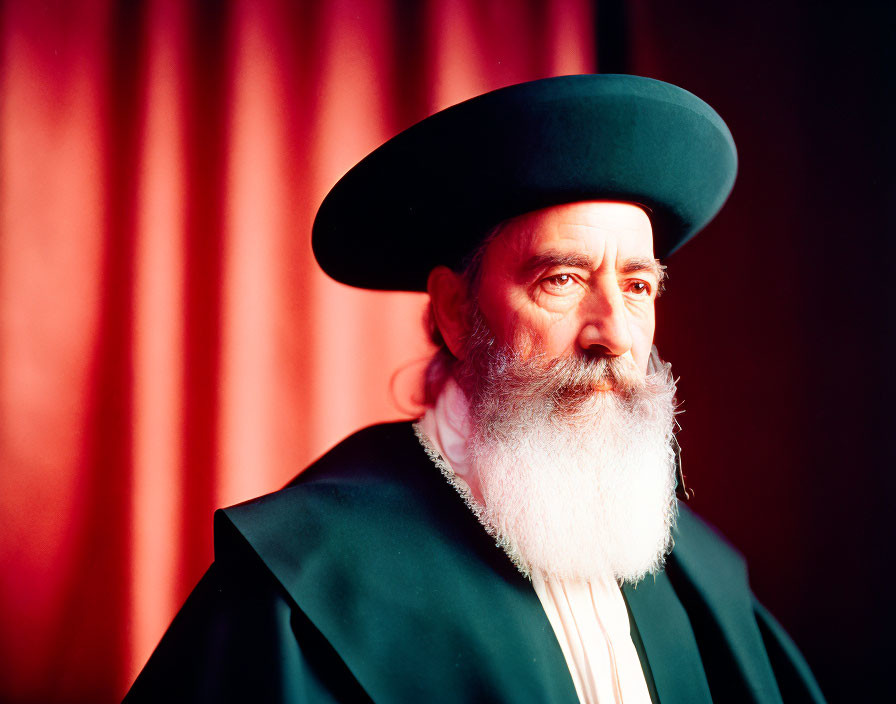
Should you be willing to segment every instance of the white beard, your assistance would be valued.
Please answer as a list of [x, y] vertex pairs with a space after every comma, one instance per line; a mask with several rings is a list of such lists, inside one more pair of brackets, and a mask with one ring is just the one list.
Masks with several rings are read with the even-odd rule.
[[[633, 583], [661, 569], [672, 543], [671, 532], [676, 516], [675, 459], [671, 444], [674, 426], [675, 388], [668, 363], [658, 372], [641, 380], [628, 360], [566, 359], [549, 364], [489, 351], [489, 369], [480, 371], [474, 390], [467, 388], [472, 432], [469, 442], [470, 457], [485, 505], [479, 517], [525, 576], [540, 573], [543, 577], [591, 581], [608, 578]], [[594, 392], [593, 380], [609, 377], [616, 380], [616, 392]]]

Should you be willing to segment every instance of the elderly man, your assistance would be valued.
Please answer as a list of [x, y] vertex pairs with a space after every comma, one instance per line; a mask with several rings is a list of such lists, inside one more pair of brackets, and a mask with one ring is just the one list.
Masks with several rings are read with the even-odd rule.
[[438, 113], [390, 140], [347, 174], [322, 204], [312, 237], [323, 269], [339, 281], [370, 288], [429, 291], [432, 335], [439, 348], [426, 373], [427, 412], [415, 423], [386, 424], [362, 430], [330, 451], [281, 492], [215, 514], [215, 563], [195, 590], [129, 694], [129, 701], [429, 701], [596, 702], [822, 701], [821, 693], [793, 643], [751, 595], [742, 558], [677, 501], [674, 379], [653, 348], [655, 305], [665, 274], [659, 261], [709, 222], [729, 194], [737, 165], [733, 141], [722, 119], [700, 99], [672, 85], [632, 76], [573, 76], [533, 82], [496, 91]]

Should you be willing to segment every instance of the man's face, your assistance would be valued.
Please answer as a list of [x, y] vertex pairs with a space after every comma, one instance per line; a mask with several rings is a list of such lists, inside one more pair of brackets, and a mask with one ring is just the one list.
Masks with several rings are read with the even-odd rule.
[[[623, 579], [634, 583], [660, 568], [670, 545], [675, 514], [673, 437], [676, 387], [667, 364], [646, 376], [654, 329], [654, 304], [662, 272], [653, 255], [652, 229], [646, 213], [632, 204], [591, 201], [543, 209], [504, 222], [482, 252], [478, 268], [461, 275], [444, 266], [433, 268], [428, 281], [433, 316], [448, 350], [455, 358], [444, 398], [466, 430], [474, 498], [484, 510], [481, 517], [522, 572], [574, 579]], [[469, 291], [469, 275], [475, 274], [474, 290]]]
[[529, 356], [541, 353], [547, 360], [574, 355], [628, 357], [643, 375], [646, 371], [655, 328], [654, 305], [662, 274], [654, 257], [652, 230], [648, 216], [640, 207], [626, 203], [591, 201], [551, 207], [508, 220], [484, 253], [480, 271], [479, 308], [497, 343]]

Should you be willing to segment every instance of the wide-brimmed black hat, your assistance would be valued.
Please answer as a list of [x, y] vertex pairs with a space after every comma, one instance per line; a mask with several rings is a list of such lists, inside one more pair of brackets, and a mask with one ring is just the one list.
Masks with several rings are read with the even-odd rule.
[[321, 205], [313, 225], [312, 246], [320, 267], [334, 279], [358, 287], [388, 290], [424, 291], [429, 270], [441, 263], [456, 269], [493, 226], [507, 218], [553, 205], [585, 200], [617, 200], [638, 203], [648, 211], [654, 231], [655, 254], [663, 259], [713, 219], [732, 189], [737, 167], [736, 147], [725, 123], [709, 105], [683, 89], [661, 81], [629, 75], [596, 74], [549, 78], [498, 89], [440, 111], [393, 137], [356, 165], [334, 186]]

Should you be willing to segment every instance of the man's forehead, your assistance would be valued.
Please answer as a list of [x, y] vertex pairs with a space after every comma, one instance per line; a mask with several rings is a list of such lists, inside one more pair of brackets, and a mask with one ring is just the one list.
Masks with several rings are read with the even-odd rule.
[[530, 212], [503, 222], [496, 230], [490, 248], [493, 256], [499, 257], [509, 264], [508, 257], [517, 265], [527, 267], [542, 260], [567, 258], [570, 265], [580, 265], [583, 269], [586, 262], [601, 259], [606, 255], [621, 261], [633, 258], [653, 260], [653, 235], [649, 216], [638, 204], [609, 201], [587, 201], [555, 206]]

